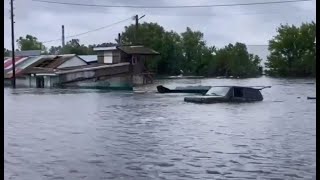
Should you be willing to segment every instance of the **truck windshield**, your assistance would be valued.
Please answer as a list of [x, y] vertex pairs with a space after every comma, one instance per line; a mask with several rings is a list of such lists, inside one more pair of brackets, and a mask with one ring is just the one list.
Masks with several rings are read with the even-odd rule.
[[225, 96], [228, 92], [230, 88], [228, 87], [212, 87], [206, 94], [206, 95], [211, 96]]

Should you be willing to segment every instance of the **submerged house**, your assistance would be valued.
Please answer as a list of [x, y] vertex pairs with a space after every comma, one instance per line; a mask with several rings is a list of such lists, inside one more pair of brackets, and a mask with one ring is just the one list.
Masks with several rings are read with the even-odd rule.
[[150, 60], [155, 56], [159, 55], [161, 54], [152, 49], [142, 46], [130, 46], [122, 45], [124, 46], [106, 47], [102, 47], [94, 48], [94, 51], [97, 51], [98, 59], [98, 63], [103, 64], [113, 64], [128, 63], [130, 64], [129, 75], [131, 76], [133, 85], [140, 85], [150, 83], [152, 83], [153, 77], [152, 78], [152, 73], [147, 69], [146, 65], [146, 61]]
[[[113, 47], [99, 47], [94, 49], [97, 53], [96, 59], [92, 56], [82, 56], [84, 59], [74, 54], [68, 55], [45, 55], [34, 57], [27, 57], [19, 67], [16, 61], [16, 67], [17, 86], [42, 88], [47, 87], [69, 87], [92, 88], [107, 88], [128, 89], [132, 89], [133, 86], [151, 83], [153, 79], [152, 75], [145, 66], [145, 62], [152, 59], [155, 56], [159, 55], [159, 53], [149, 48], [142, 46], [117, 46]], [[5, 74], [6, 79], [9, 80], [12, 76], [12, 71], [8, 70]]]
[[[79, 66], [88, 64], [80, 58], [74, 54], [68, 54], [66, 55], [46, 55], [34, 56], [20, 57], [16, 57], [16, 83], [18, 87], [40, 87], [38, 88], [47, 87], [54, 87], [59, 81], [54, 72], [62, 68]], [[10, 65], [5, 67], [5, 85], [9, 85], [12, 77], [12, 59], [10, 59]]]
[[47, 87], [54, 87], [59, 85], [60, 81], [58, 76], [55, 72], [61, 70], [59, 69], [74, 67], [82, 66], [87, 65], [87, 63], [75, 54], [66, 54], [68, 55], [49, 56], [45, 56], [36, 62], [26, 68], [23, 73], [27, 78], [26, 77], [28, 84], [29, 82], [29, 87], [36, 87], [40, 88]]
[[152, 49], [141, 46], [129, 46], [121, 45], [123, 46], [105, 47], [98, 47], [93, 50], [97, 52], [97, 62], [86, 66], [71, 68], [66, 68], [56, 72], [60, 78], [60, 85], [66, 87], [96, 88], [131, 89], [135, 86], [151, 83], [153, 79], [151, 71], [150, 73], [144, 64], [148, 60], [152, 60], [153, 57], [160, 54]]
[[[41, 52], [41, 51], [36, 50], [34, 51], [20, 51], [16, 52], [15, 60], [15, 64], [16, 68], [15, 67], [16, 73], [16, 75], [18, 75], [21, 71], [23, 69], [27, 66], [29, 62], [36, 62], [40, 56]], [[4, 59], [4, 85], [11, 85], [13, 61], [12, 57], [8, 57]], [[16, 80], [18, 84], [24, 84], [21, 80], [22, 77], [17, 76], [17, 79]]]

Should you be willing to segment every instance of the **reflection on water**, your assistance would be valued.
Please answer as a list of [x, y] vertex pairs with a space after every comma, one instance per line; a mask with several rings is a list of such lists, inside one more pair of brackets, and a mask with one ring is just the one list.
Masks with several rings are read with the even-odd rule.
[[[305, 84], [316, 80], [304, 79], [294, 80], [259, 78], [255, 79], [232, 80], [228, 79], [178, 80], [163, 80], [153, 85], [138, 88], [135, 92], [112, 92], [97, 90], [91, 90], [15, 89], [5, 89], [4, 101], [5, 122], [4, 165], [5, 179], [69, 179], [171, 179], [311, 179], [315, 179], [316, 165], [316, 107], [315, 100], [307, 100], [307, 96], [315, 96], [315, 84]], [[272, 85], [272, 89], [263, 89], [264, 101], [255, 103], [233, 104], [228, 103], [203, 105], [183, 102], [184, 94], [155, 94], [157, 84], [164, 84], [170, 86], [176, 86], [197, 84], [206, 85]]]

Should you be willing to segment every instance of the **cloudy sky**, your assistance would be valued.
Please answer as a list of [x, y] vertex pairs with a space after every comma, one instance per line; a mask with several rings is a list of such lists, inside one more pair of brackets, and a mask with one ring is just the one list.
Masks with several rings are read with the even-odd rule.
[[[161, 25], [167, 30], [173, 30], [177, 32], [183, 32], [188, 26], [195, 30], [199, 30], [204, 33], [204, 38], [209, 45], [223, 46], [228, 43], [241, 42], [251, 45], [262, 45], [267, 44], [268, 40], [274, 36], [276, 32], [276, 28], [282, 23], [294, 24], [298, 25], [304, 22], [309, 22], [316, 19], [316, 0], [281, 4], [227, 7], [196, 8], [180, 9], [141, 9], [119, 8], [91, 7], [73, 6], [35, 2], [31, 0], [15, 0], [15, 34], [16, 38], [30, 34], [37, 37], [41, 41], [46, 41], [61, 38], [61, 25], [65, 25], [65, 35], [68, 36], [88, 31], [126, 19], [136, 14], [141, 15], [147, 15], [139, 22], [156, 22]], [[246, 3], [255, 2], [282, 1], [284, 0], [134, 0], [48, 0], [50, 1], [89, 4], [114, 5], [137, 5], [160, 6], [183, 5], [198, 5], [221, 4]], [[117, 33], [122, 32], [125, 26], [135, 22], [132, 20], [128, 20], [114, 26], [90, 33], [77, 37], [84, 44], [96, 44], [113, 41], [117, 37]], [[5, 11], [4, 12], [4, 46], [10, 48], [10, 0], [4, 0]], [[62, 40], [46, 43], [45, 46], [60, 45]]]

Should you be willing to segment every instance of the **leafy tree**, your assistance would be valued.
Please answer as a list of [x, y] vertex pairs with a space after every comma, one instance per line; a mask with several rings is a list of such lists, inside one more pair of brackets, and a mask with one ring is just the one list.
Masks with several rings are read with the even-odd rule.
[[183, 53], [185, 57], [184, 67], [183, 68], [186, 73], [190, 73], [191, 74], [196, 71], [203, 57], [203, 53], [207, 50], [205, 43], [203, 40], [203, 33], [202, 33], [198, 31], [192, 31], [188, 26], [186, 30], [186, 31], [181, 34], [182, 39], [182, 43]]
[[23, 51], [26, 50], [41, 50], [45, 51], [46, 49], [44, 45], [40, 42], [39, 42], [37, 38], [31, 35], [26, 35], [25, 39], [24, 37], [18, 37], [20, 38], [16, 41], [18, 44], [19, 50]]
[[163, 27], [155, 23], [144, 23], [139, 25], [138, 33], [136, 29], [135, 25], [126, 26], [124, 31], [121, 35], [122, 44], [142, 44], [147, 47], [154, 49], [162, 54], [159, 58], [154, 61], [148, 61], [147, 64], [151, 69], [155, 71], [159, 74], [168, 74], [177, 73], [179, 65], [178, 64], [182, 56], [182, 53], [180, 44], [180, 37], [177, 33], [173, 32], [166, 32]]
[[48, 53], [52, 55], [56, 55], [60, 54], [61, 51], [62, 53], [62, 47], [60, 46], [52, 46], [49, 48], [49, 52]]
[[245, 77], [256, 76], [260, 74], [261, 74], [261, 68], [259, 64], [260, 64], [261, 60], [257, 55], [249, 54], [247, 50], [246, 45], [241, 43], [237, 43], [234, 45], [230, 44], [221, 49], [217, 50], [215, 55], [213, 59], [209, 64], [208, 76], [232, 76]]
[[162, 54], [161, 58], [159, 62], [158, 72], [162, 74], [176, 75], [181, 74], [182, 67], [185, 61], [185, 57], [183, 55], [183, 51], [182, 47], [181, 38], [179, 34], [175, 32], [171, 31], [169, 32], [165, 32], [163, 39], [163, 45], [161, 50]]
[[187, 27], [186, 31], [182, 33], [181, 32], [183, 53], [185, 60], [183, 64], [184, 65], [182, 68], [186, 73], [198, 75], [207, 75], [208, 69], [209, 71], [209, 66], [210, 62], [214, 59], [214, 54], [216, 50], [215, 46], [209, 47], [207, 46], [205, 41], [203, 39], [203, 33], [199, 31], [192, 31], [191, 28]]
[[85, 46], [86, 45], [81, 45], [79, 39], [72, 39], [71, 41], [67, 42], [67, 43], [64, 47], [58, 46], [54, 46], [50, 47], [49, 52], [49, 54], [68, 54], [87, 55], [93, 55], [97, 53], [93, 50], [93, 48], [98, 47], [105, 47], [114, 46], [117, 44], [113, 43], [108, 43], [96, 44]]
[[252, 76], [259, 74], [259, 64], [261, 60], [258, 56], [254, 56], [248, 53], [245, 45], [238, 43], [234, 46], [231, 44], [224, 49], [217, 51], [215, 47], [208, 47], [203, 39], [203, 34], [199, 31], [194, 31], [187, 27], [186, 31], [180, 34], [172, 31], [169, 32], [164, 30], [164, 28], [156, 23], [144, 23], [139, 26], [138, 32], [137, 33], [135, 25], [127, 26], [122, 34], [122, 44], [141, 44], [154, 49], [162, 54], [157, 60], [149, 62], [148, 66], [159, 74], [168, 75], [176, 75], [181, 73], [186, 74], [212, 76], [221, 75]]
[[196, 75], [202, 75], [207, 76], [211, 73], [209, 73], [210, 69], [210, 65], [215, 59], [216, 49], [213, 45], [212, 47], [207, 47], [203, 49], [201, 58], [199, 59], [201, 60], [197, 62], [197, 64], [195, 72]]
[[95, 45], [97, 44], [89, 45], [90, 48], [90, 46], [93, 47], [110, 47], [118, 45], [117, 43], [107, 42], [109, 43], [103, 43], [99, 44]]
[[156, 49], [160, 48], [162, 37], [164, 36], [165, 32], [164, 28], [156, 23], [148, 23], [144, 23], [139, 25], [138, 32], [136, 32], [136, 26], [134, 25], [126, 26], [124, 31], [121, 36], [122, 44], [142, 44], [149, 47]]
[[267, 60], [266, 67], [270, 69], [266, 72], [270, 75], [279, 76], [315, 76], [316, 72], [316, 46], [314, 42], [316, 35], [316, 23], [312, 22], [310, 23], [303, 23], [300, 27], [285, 25], [281, 25], [277, 30], [278, 34], [274, 38], [269, 41], [269, 51], [271, 52]]
[[66, 44], [62, 49], [61, 47], [60, 53], [63, 54], [72, 54], [83, 55], [87, 55], [91, 53], [88, 51], [90, 51], [88, 47], [82, 44], [81, 45], [79, 39], [73, 39], [66, 43]]
[[4, 49], [4, 57], [12, 56], [11, 55], [11, 51], [5, 48]]
[[[124, 30], [121, 34], [121, 42], [111, 43], [94, 44], [86, 46], [80, 43], [79, 39], [72, 39], [63, 47], [59, 46], [55, 47], [54, 46], [49, 49], [49, 54], [71, 54], [84, 55], [97, 54], [92, 49], [96, 47], [107, 46], [114, 46], [118, 44], [130, 45], [131, 44], [138, 45], [140, 44], [160, 52], [161, 55], [151, 61], [147, 61], [147, 66], [159, 75], [177, 75], [182, 73], [186, 75], [220, 76], [229, 75], [245, 77], [260, 75], [262, 69], [260, 66], [261, 59], [257, 56], [248, 53], [246, 46], [241, 43], [231, 44], [221, 49], [217, 49], [213, 46], [207, 46], [203, 38], [203, 34], [199, 31], [193, 31], [191, 28], [187, 27], [185, 32], [179, 34], [173, 31], [166, 31], [163, 27], [156, 23], [141, 23], [137, 32], [135, 25], [126, 26]], [[26, 47], [40, 45], [36, 38], [29, 35], [27, 35], [25, 39], [21, 38], [20, 39], [21, 46]], [[304, 63], [309, 65], [312, 58], [306, 55]]]

